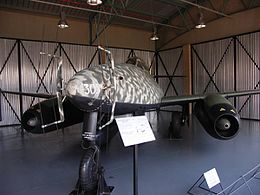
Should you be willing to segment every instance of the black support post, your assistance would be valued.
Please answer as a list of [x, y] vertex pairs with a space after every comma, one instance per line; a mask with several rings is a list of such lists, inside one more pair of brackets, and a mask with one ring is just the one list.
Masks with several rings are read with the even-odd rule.
[[[19, 92], [22, 92], [22, 70], [21, 65], [22, 67], [21, 60], [21, 40], [18, 40], [18, 48], [17, 46], [18, 52], [18, 71], [19, 87]], [[23, 99], [21, 93], [19, 96], [20, 112], [20, 118], [22, 118], [23, 112]], [[24, 135], [24, 131], [22, 128], [21, 133], [23, 135]]]
[[[234, 47], [233, 45], [234, 52], [233, 50], [234, 54], [234, 60], [233, 58], [234, 62], [234, 74], [233, 72], [234, 76], [234, 90], [236, 93], [237, 89], [237, 44], [236, 37], [233, 37], [233, 41]], [[234, 107], [237, 108], [237, 99], [235, 96], [234, 101]]]
[[[156, 51], [155, 54], [155, 64], [156, 62], [155, 67], [155, 74], [157, 77], [159, 70], [158, 66], [159, 68], [158, 60], [158, 51]], [[158, 84], [158, 77], [155, 78], [155, 79]]]
[[133, 160], [133, 171], [134, 169], [133, 178], [133, 185], [134, 195], [138, 195], [138, 145], [134, 145], [133, 156], [134, 157]]
[[93, 43], [93, 39], [92, 36], [93, 38], [92, 31], [92, 25], [93, 27], [92, 21], [93, 17], [91, 16], [89, 16], [89, 44], [92, 45]]

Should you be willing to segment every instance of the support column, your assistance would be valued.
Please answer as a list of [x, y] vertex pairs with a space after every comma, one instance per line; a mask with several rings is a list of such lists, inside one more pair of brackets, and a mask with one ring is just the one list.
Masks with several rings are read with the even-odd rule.
[[[184, 75], [185, 75], [184, 80], [184, 95], [192, 95], [192, 70], [191, 53], [191, 45], [189, 44], [183, 46], [183, 59]], [[192, 106], [190, 103], [189, 108], [189, 114], [193, 113], [192, 112]]]
[[[18, 54], [18, 69], [19, 85], [19, 92], [20, 92], [24, 91], [22, 89], [22, 69], [21, 65], [22, 67], [21, 56], [21, 40], [17, 40], [18, 44], [18, 48], [17, 46], [18, 52], [17, 50]], [[20, 111], [20, 119], [22, 118], [23, 112], [23, 98], [21, 94], [19, 95]], [[24, 134], [24, 130], [22, 127], [21, 133], [22, 137]]]
[[93, 27], [92, 22], [92, 20], [95, 18], [91, 16], [89, 18], [89, 45], [92, 45], [93, 43], [93, 39], [92, 30], [92, 25]]

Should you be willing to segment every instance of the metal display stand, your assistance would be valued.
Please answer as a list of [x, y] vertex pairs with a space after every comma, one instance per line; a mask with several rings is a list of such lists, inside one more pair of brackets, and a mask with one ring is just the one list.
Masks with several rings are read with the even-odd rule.
[[260, 177], [258, 176], [260, 173], [260, 164], [258, 164], [258, 165], [249, 171], [245, 174], [243, 175], [238, 179], [230, 185], [220, 192], [219, 191], [218, 195], [231, 195], [239, 191], [240, 190], [245, 186], [251, 195], [258, 194], [259, 194], [259, 192], [253, 193], [253, 191], [249, 184], [249, 182], [253, 180], [254, 179], [260, 180]]
[[138, 145], [134, 145], [133, 148], [133, 193], [134, 195], [138, 195]]
[[84, 192], [81, 188], [79, 181], [78, 179], [75, 189], [71, 192], [70, 191], [70, 195], [110, 195], [114, 188], [113, 186], [108, 186], [105, 180], [104, 175], [104, 170], [101, 166], [98, 172], [98, 182], [97, 189], [90, 192]]
[[[191, 195], [199, 195], [201, 191], [204, 195], [205, 194], [205, 190], [206, 191], [210, 194], [218, 195], [219, 193], [210, 189], [206, 184], [205, 186], [206, 181], [204, 177], [204, 175], [201, 175], [200, 177], [193, 185], [188, 191], [187, 193]], [[223, 188], [220, 182], [219, 184], [213, 187], [213, 188], [217, 188], [218, 185], [223, 192]], [[196, 193], [194, 192], [195, 190], [196, 192]]]
[[119, 130], [122, 139], [125, 147], [131, 146], [133, 149], [133, 195], [138, 195], [138, 144], [144, 143], [147, 142], [154, 141], [155, 139], [153, 132], [147, 119], [146, 116], [142, 115], [136, 116], [137, 115], [135, 112], [135, 116], [131, 117], [120, 118], [116, 118], [116, 120]]

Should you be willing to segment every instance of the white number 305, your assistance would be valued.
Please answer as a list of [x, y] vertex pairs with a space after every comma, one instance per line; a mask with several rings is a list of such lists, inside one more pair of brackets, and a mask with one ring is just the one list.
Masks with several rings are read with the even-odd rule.
[[85, 89], [85, 93], [87, 94], [91, 94], [92, 95], [96, 94], [99, 88], [99, 85], [97, 84], [83, 84]]

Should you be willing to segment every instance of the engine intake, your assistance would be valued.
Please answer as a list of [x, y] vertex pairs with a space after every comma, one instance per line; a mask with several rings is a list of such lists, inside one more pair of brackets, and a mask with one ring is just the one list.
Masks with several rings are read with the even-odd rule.
[[240, 121], [239, 116], [236, 110], [231, 103], [225, 98], [220, 95], [216, 94], [212, 94], [214, 95], [208, 95], [205, 99], [200, 102], [196, 103], [195, 108], [195, 114], [202, 125], [207, 132], [214, 138], [223, 140], [230, 139], [237, 135], [239, 128]]
[[32, 107], [25, 111], [22, 117], [21, 123], [23, 128], [27, 131], [36, 134], [40, 134], [49, 132], [54, 131], [58, 129], [63, 128], [79, 123], [83, 121], [83, 112], [78, 109], [74, 106], [66, 99], [63, 103], [65, 121], [56, 125], [53, 125], [42, 129], [42, 125], [48, 124], [53, 122], [59, 120], [59, 115], [57, 98], [53, 98], [40, 102]]

